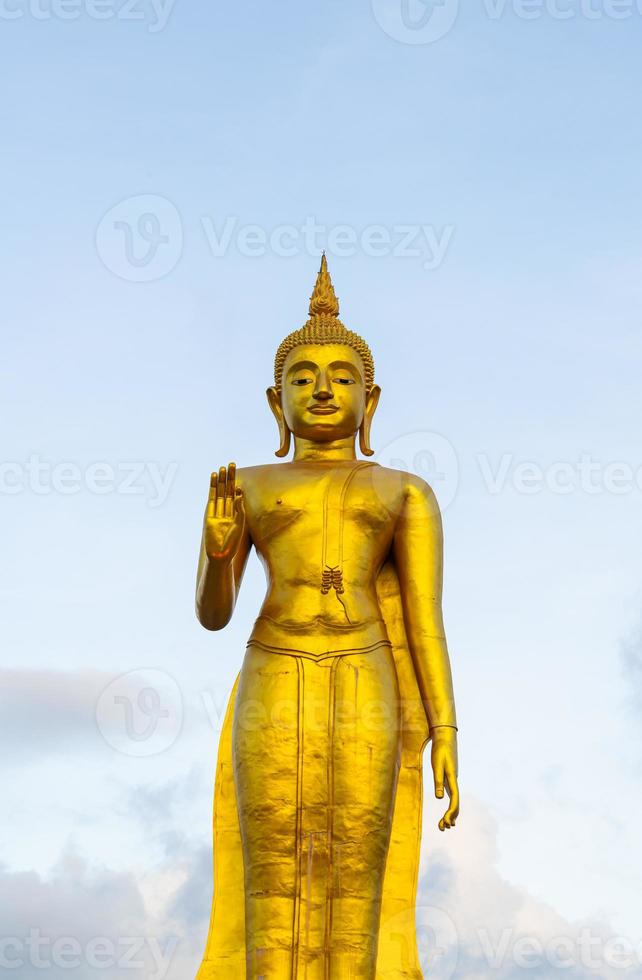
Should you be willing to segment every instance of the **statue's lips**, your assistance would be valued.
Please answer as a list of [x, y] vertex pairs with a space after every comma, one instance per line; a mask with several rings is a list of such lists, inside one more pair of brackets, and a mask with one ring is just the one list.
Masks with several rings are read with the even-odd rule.
[[335, 406], [315, 406], [309, 409], [309, 411], [314, 414], [321, 415], [330, 415], [336, 413], [339, 409]]

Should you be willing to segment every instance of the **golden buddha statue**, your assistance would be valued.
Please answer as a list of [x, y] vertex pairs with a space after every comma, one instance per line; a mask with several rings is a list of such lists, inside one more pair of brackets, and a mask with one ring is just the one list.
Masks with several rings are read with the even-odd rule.
[[310, 305], [310, 320], [281, 343], [275, 359], [275, 383], [266, 394], [280, 431], [279, 457], [286, 457], [294, 438], [293, 460], [237, 470], [233, 462], [212, 475], [204, 525], [196, 591], [197, 616], [205, 629], [220, 630], [230, 621], [252, 544], [267, 571], [267, 594], [251, 634], [240, 674], [232, 692], [219, 744], [214, 807], [214, 900], [206, 953], [196, 980], [351, 980], [397, 980], [422, 977], [416, 946], [414, 912], [421, 831], [423, 749], [430, 739], [436, 797], [450, 796], [440, 829], [453, 827], [459, 811], [456, 720], [450, 666], [442, 618], [442, 534], [439, 510], [430, 487], [420, 478], [356, 457], [356, 436], [363, 456], [371, 457], [370, 427], [379, 398], [372, 355], [364, 340], [344, 327], [324, 255]]

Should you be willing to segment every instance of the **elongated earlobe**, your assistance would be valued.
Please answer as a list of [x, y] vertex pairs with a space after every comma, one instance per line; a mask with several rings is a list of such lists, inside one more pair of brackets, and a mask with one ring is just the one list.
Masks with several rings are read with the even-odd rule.
[[291, 438], [291, 432], [285, 420], [281, 403], [280, 395], [275, 387], [269, 387], [266, 392], [268, 403], [278, 425], [280, 440], [280, 444], [279, 449], [274, 453], [278, 457], [283, 457], [287, 456], [290, 450]]
[[374, 455], [374, 451], [371, 447], [370, 442], [370, 436], [372, 420], [378, 404], [381, 390], [378, 385], [374, 385], [367, 396], [366, 405], [362, 422], [359, 431], [359, 444], [361, 452], [365, 456], [370, 456]]
[[291, 433], [284, 419], [279, 425], [280, 444], [279, 449], [274, 452], [277, 457], [285, 457], [290, 453]]
[[374, 451], [370, 445], [370, 435], [371, 421], [364, 416], [364, 419], [359, 430], [359, 444], [361, 452], [364, 456], [370, 456], [374, 455]]

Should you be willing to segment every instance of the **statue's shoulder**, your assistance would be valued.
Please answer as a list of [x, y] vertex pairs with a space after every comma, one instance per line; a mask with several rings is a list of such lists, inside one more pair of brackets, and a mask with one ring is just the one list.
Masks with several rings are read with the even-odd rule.
[[431, 486], [421, 477], [413, 473], [394, 468], [385, 467], [377, 463], [376, 471], [382, 479], [401, 488], [405, 491], [423, 494], [429, 496], [434, 495]]
[[282, 464], [274, 464], [270, 463], [253, 466], [236, 468], [236, 477], [238, 486], [242, 488], [249, 489], [256, 486], [265, 485], [266, 482], [277, 476]]
[[416, 474], [397, 469], [390, 468], [379, 465], [377, 468], [379, 472], [379, 478], [385, 485], [389, 486], [392, 492], [399, 494], [411, 503], [421, 507], [426, 507], [433, 511], [438, 513], [439, 509], [435, 494], [429, 483]]

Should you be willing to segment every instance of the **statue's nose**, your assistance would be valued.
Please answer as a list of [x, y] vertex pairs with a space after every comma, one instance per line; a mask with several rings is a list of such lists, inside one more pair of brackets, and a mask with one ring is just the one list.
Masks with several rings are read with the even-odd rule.
[[333, 397], [330, 386], [325, 378], [320, 378], [313, 394], [314, 399], [325, 401]]

